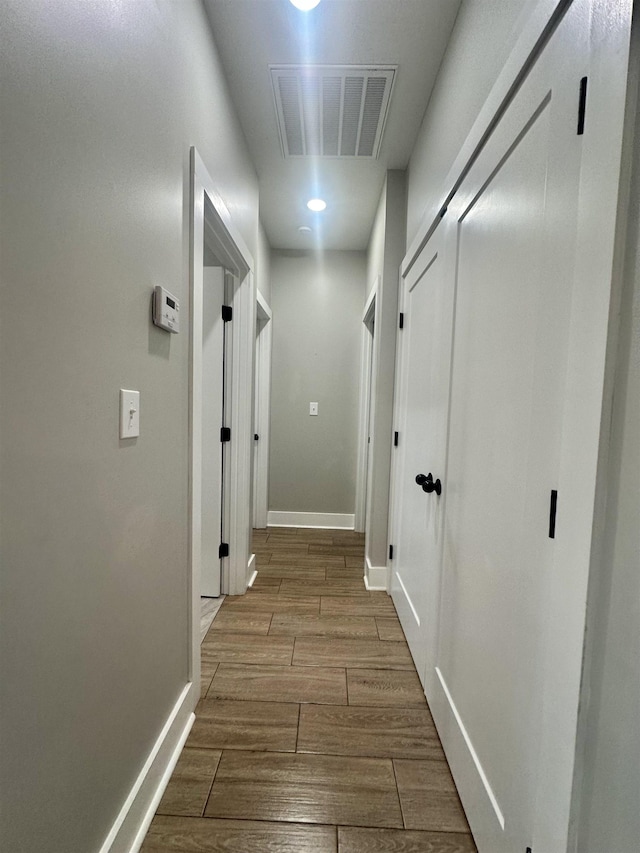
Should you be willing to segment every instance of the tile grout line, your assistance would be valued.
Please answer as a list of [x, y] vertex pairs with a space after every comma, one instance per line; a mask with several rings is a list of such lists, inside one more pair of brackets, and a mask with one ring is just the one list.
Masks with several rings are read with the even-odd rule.
[[297, 723], [296, 732], [296, 740], [294, 749], [294, 753], [298, 755], [298, 746], [300, 730], [301, 705], [299, 702], [298, 707]]
[[204, 803], [200, 817], [204, 819], [205, 815], [206, 809], [210, 799], [213, 787], [220, 765], [222, 761], [224, 750], [220, 750], [220, 756], [213, 775], [207, 796]]
[[408, 830], [407, 829], [404, 810], [399, 788], [396, 771], [395, 763], [395, 759], [393, 757], [391, 760], [392, 768], [398, 801], [404, 830]]

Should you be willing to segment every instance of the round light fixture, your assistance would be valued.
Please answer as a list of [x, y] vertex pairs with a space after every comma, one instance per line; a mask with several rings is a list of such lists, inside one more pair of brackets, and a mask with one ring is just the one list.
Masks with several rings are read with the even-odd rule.
[[290, 0], [291, 3], [297, 8], [302, 11], [309, 11], [314, 8], [319, 4], [320, 0]]
[[317, 198], [312, 198], [307, 203], [307, 208], [315, 212], [320, 212], [326, 209], [327, 205], [325, 201], [321, 199]]
[[304, 235], [312, 233], [312, 229], [308, 226], [299, 226], [298, 229], [299, 233], [304, 234]]

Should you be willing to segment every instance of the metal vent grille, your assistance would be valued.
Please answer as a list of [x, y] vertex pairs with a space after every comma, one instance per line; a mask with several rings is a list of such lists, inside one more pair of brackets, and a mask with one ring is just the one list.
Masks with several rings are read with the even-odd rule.
[[395, 74], [397, 66], [372, 67], [348, 66], [271, 66], [270, 69], [283, 154], [286, 158], [311, 156], [376, 158], [379, 152]]

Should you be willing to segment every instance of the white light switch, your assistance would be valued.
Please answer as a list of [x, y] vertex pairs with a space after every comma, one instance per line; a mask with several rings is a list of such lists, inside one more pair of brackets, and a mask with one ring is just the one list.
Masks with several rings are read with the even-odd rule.
[[318, 403], [316, 402], [310, 402], [309, 414], [312, 416], [317, 416], [318, 414]]
[[120, 439], [137, 438], [140, 434], [140, 392], [138, 391], [120, 389]]

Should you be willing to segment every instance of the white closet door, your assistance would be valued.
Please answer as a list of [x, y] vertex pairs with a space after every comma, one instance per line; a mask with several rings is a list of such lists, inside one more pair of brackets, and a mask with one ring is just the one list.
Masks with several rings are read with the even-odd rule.
[[538, 776], [549, 586], [552, 572], [563, 571], [554, 561], [554, 541], [550, 536], [551, 492], [558, 487], [575, 253], [581, 137], [576, 133], [581, 62], [588, 44], [585, 17], [576, 3], [548, 44], [448, 207], [447, 219], [456, 258], [456, 314], [452, 370], [445, 549], [434, 711], [481, 853], [524, 853], [533, 843]]
[[[398, 455], [394, 490], [396, 503], [391, 591], [421, 682], [433, 672], [436, 647], [442, 532], [442, 498], [435, 489], [435, 482], [444, 480], [453, 301], [451, 274], [447, 279], [444, 251], [443, 228], [439, 226], [402, 283], [403, 328], [400, 332], [400, 413]], [[434, 485], [415, 482], [430, 477]]]

